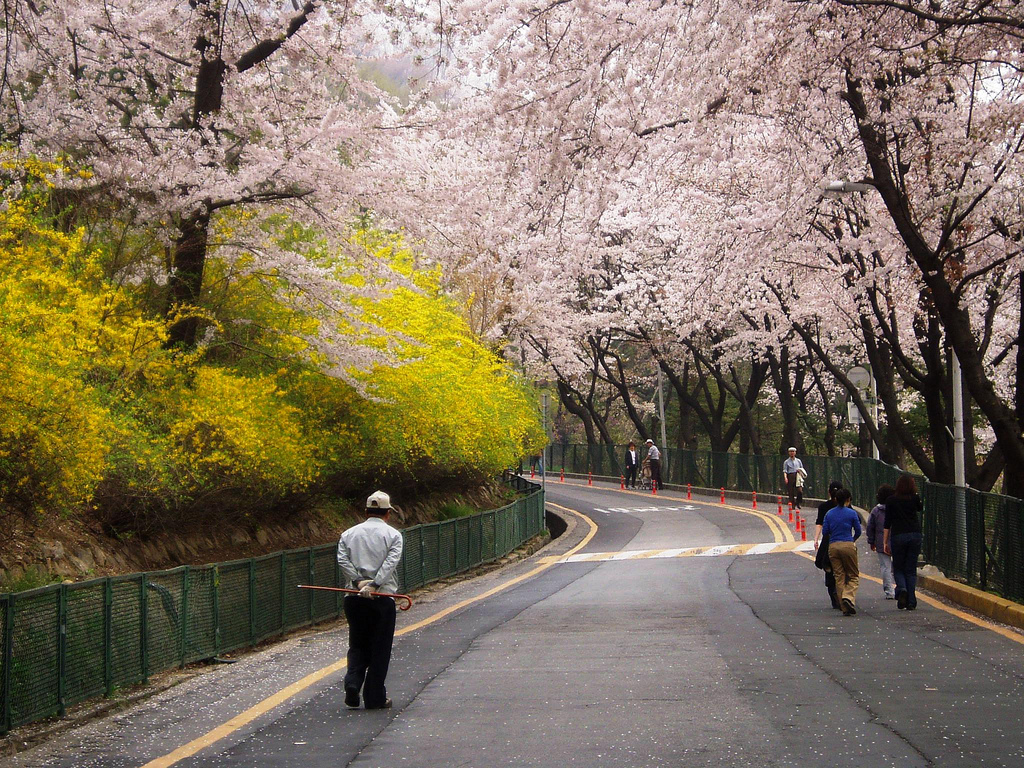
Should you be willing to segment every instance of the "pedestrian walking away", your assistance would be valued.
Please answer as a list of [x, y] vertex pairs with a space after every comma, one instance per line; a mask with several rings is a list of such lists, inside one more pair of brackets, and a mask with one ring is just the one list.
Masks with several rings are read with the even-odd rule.
[[652, 487], [656, 490], [662, 490], [661, 467], [661, 456], [660, 451], [652, 439], [647, 439], [648, 452], [647, 459], [649, 460], [652, 482]]
[[796, 457], [797, 451], [795, 447], [788, 448], [788, 457], [783, 464], [783, 473], [785, 485], [790, 503], [796, 509], [800, 509], [800, 504], [802, 497], [802, 493], [798, 497], [797, 486], [798, 473], [804, 471], [802, 461]]
[[636, 488], [640, 461], [640, 457], [635, 442], [630, 441], [627, 450], [625, 454], [624, 469], [625, 474], [624, 479], [624, 483], [627, 487]]
[[867, 520], [865, 534], [870, 548], [877, 556], [885, 599], [895, 599], [895, 584], [893, 574], [891, 555], [885, 553], [884, 535], [885, 502], [894, 492], [894, 487], [889, 484], [882, 484], [876, 494], [876, 504], [872, 509]]
[[392, 508], [389, 495], [379, 490], [369, 496], [366, 503], [366, 520], [346, 530], [341, 536], [338, 546], [337, 561], [346, 579], [360, 594], [346, 596], [343, 608], [349, 627], [349, 648], [347, 656], [347, 672], [344, 679], [345, 705], [353, 710], [360, 706], [360, 696], [366, 709], [383, 709], [391, 707], [392, 701], [387, 696], [385, 682], [391, 657], [396, 621], [396, 605], [393, 597], [372, 597], [371, 592], [398, 593], [396, 568], [402, 556], [403, 542], [402, 533], [388, 524]]
[[859, 584], [859, 563], [855, 541], [863, 534], [859, 514], [850, 506], [851, 494], [847, 489], [841, 489], [836, 492], [836, 506], [826, 513], [822, 527], [823, 536], [827, 536], [829, 540], [829, 557], [836, 583], [836, 590], [839, 597], [843, 614], [849, 616], [856, 614], [856, 595]]
[[828, 555], [829, 539], [822, 534], [824, 519], [828, 511], [836, 506], [836, 495], [842, 488], [841, 482], [832, 480], [828, 486], [829, 499], [819, 505], [815, 526], [814, 546], [817, 553], [815, 562], [816, 566], [824, 571], [826, 588], [833, 608], [838, 610], [842, 608], [836, 589], [836, 583], [830, 560]]
[[915, 610], [917, 605], [916, 593], [917, 565], [922, 543], [920, 513], [923, 507], [913, 476], [904, 473], [897, 481], [894, 494], [887, 499], [885, 506], [884, 539], [884, 551], [891, 555], [897, 605], [899, 609]]

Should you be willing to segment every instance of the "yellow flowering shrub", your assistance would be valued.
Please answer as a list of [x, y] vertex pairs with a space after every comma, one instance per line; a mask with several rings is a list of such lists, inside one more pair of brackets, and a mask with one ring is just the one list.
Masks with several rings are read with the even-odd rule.
[[[213, 328], [208, 341], [188, 354], [164, 349], [168, 320], [158, 312], [161, 285], [115, 283], [103, 237], [86, 240], [85, 230], [63, 231], [47, 213], [52, 177], [71, 174], [62, 164], [6, 159], [0, 149], [0, 510], [44, 513], [86, 511], [114, 530], [143, 531], [180, 525], [201, 518], [213, 524], [227, 516], [264, 515], [315, 494], [359, 494], [372, 482], [412, 485], [457, 480], [464, 484], [499, 472], [542, 441], [534, 398], [500, 357], [474, 337], [459, 308], [441, 291], [437, 270], [419, 268], [401, 236], [359, 227], [352, 242], [363, 254], [333, 255], [301, 224], [255, 222], [245, 211], [216, 221], [218, 237], [227, 243], [239, 227], [265, 226], [269, 237], [281, 229], [324, 264], [333, 262], [354, 286], [381, 281], [378, 297], [350, 299], [360, 322], [354, 327], [282, 301], [283, 278], [250, 270], [245, 255], [220, 260], [214, 246], [207, 263], [207, 293], [197, 311]], [[357, 385], [324, 374], [307, 343], [325, 321], [352, 343], [384, 350], [391, 363], [351, 374]], [[381, 277], [368, 277], [357, 268], [361, 257], [387, 263], [406, 284], [389, 290]]]

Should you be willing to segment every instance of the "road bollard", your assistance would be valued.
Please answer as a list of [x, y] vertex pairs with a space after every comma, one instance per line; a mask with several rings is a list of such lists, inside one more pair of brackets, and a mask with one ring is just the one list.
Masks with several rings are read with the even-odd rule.
[[561, 470], [560, 478], [560, 482], [564, 484], [565, 480], [564, 466]]
[[657, 495], [657, 485], [652, 479], [652, 495]]
[[691, 485], [689, 482], [687, 485], [687, 500], [691, 500], [692, 496], [691, 495]]
[[756, 491], [752, 491], [752, 508], [753, 510], [757, 510], [757, 500]]
[[592, 471], [588, 469], [588, 486], [592, 486], [593, 485], [592, 480]]
[[620, 490], [625, 490], [624, 477], [625, 476], [620, 475]]
[[795, 521], [795, 530], [799, 533], [801, 529], [802, 521], [801, 515], [797, 514]]
[[789, 512], [788, 517], [788, 522], [792, 524], [794, 521], [793, 510], [793, 506], [792, 502], [789, 502], [788, 507]]
[[780, 518], [783, 514], [782, 497], [780, 496], [782, 495], [778, 496], [778, 504], [777, 513]]
[[720, 502], [721, 504], [725, 504], [726, 499], [725, 498], [725, 491], [724, 487], [720, 487]]
[[531, 467], [531, 479], [534, 479], [535, 477], [535, 469], [532, 465]]
[[801, 541], [807, 541], [806, 530], [806, 524], [804, 524], [801, 528]]

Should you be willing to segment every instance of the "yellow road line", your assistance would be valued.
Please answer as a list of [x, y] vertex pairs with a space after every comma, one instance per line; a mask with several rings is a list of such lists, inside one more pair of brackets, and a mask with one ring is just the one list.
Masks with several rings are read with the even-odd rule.
[[[772, 514], [734, 505], [701, 500], [696, 502], [708, 506], [714, 506], [742, 512], [757, 517], [767, 524], [776, 541], [792, 542], [796, 540], [794, 535], [786, 524]], [[678, 497], [658, 496], [653, 494], [626, 489], [619, 489], [597, 486], [591, 486], [581, 483], [552, 483], [553, 487], [564, 486], [587, 488], [602, 491], [621, 493], [640, 496], [650, 500], [656, 500], [687, 501]]]
[[[925, 594], [917, 593], [918, 601], [924, 602], [949, 614], [955, 616], [975, 625], [993, 632], [1020, 644], [1024, 644], [1024, 635], [981, 618], [975, 616], [946, 604]], [[878, 584], [882, 584], [882, 580], [876, 577], [861, 572], [859, 577]], [[815, 557], [802, 552], [793, 552], [813, 562]]]
[[[343, 659], [315, 671], [266, 698], [208, 732], [167, 754], [144, 764], [141, 768], [168, 768], [223, 739], [316, 683], [346, 667], [347, 661]], [[396, 637], [408, 634], [438, 621], [467, 606], [490, 597], [547, 569], [553, 564], [545, 558], [537, 567], [471, 598], [462, 601], [420, 621], [405, 627], [395, 633]], [[567, 552], [566, 557], [576, 554], [592, 540], [598, 529], [593, 520], [580, 512], [555, 504], [546, 504], [575, 515], [587, 523], [591, 529], [581, 541]]]

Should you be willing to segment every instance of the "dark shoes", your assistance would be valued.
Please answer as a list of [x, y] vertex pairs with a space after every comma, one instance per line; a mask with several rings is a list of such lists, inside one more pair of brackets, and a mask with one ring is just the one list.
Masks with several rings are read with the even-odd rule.
[[392, 699], [387, 698], [382, 705], [373, 707], [369, 706], [365, 706], [367, 710], [376, 709], [391, 709], [393, 705]]
[[350, 709], [358, 709], [360, 706], [360, 700], [359, 691], [355, 689], [346, 688], [344, 702], [346, 707]]
[[856, 609], [854, 604], [851, 600], [844, 598], [842, 601], [842, 606], [843, 614], [847, 616], [851, 616], [856, 614]]
[[908, 605], [908, 600], [906, 591], [902, 591], [897, 594], [897, 608], [901, 610], [907, 609]]

